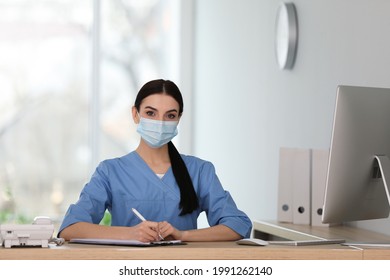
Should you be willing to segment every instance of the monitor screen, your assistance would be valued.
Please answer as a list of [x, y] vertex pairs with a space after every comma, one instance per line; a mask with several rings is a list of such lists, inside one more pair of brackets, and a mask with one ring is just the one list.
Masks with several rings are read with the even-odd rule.
[[389, 197], [385, 179], [390, 180], [390, 159], [390, 89], [349, 86], [339, 86], [337, 92], [328, 165], [324, 203], [322, 218], [322, 223], [339, 223], [352, 221], [385, 218], [389, 217]]

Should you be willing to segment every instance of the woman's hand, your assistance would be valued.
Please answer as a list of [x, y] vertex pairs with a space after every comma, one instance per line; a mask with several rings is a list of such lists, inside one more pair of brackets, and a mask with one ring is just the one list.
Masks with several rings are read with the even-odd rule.
[[132, 235], [131, 239], [135, 239], [140, 241], [143, 242], [151, 242], [155, 241], [160, 240], [158, 229], [159, 229], [159, 223], [150, 221], [144, 221], [135, 226], [134, 225], [131, 229], [131, 233], [130, 234]]
[[158, 223], [158, 228], [159, 232], [164, 239], [169, 240], [182, 240], [183, 236], [183, 232], [178, 230], [169, 223], [165, 221]]
[[182, 231], [178, 230], [169, 223], [165, 221], [158, 223], [158, 229], [163, 238], [169, 240], [194, 241], [234, 241], [242, 238], [240, 235], [228, 227], [224, 225], [217, 225], [207, 228], [188, 230]]

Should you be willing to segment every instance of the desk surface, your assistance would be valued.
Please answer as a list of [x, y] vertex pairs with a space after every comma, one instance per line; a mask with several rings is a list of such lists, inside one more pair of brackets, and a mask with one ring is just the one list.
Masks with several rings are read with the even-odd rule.
[[[234, 242], [190, 242], [186, 245], [151, 247], [140, 247], [96, 245], [66, 243], [62, 246], [51, 245], [47, 248], [8, 248], [0, 247], [0, 260], [107, 260], [151, 260], [155, 259], [178, 260], [206, 260], [210, 259], [227, 260], [287, 260], [291, 259], [300, 260], [337, 260], [346, 259], [350, 260], [373, 259], [390, 259], [390, 248], [371, 248], [342, 246], [337, 244], [309, 246], [294, 246], [278, 245], [256, 246], [238, 245]], [[379, 241], [390, 241], [390, 237], [364, 230], [341, 226], [337, 227], [316, 227], [288, 224], [261, 222], [254, 222], [254, 234], [261, 233], [296, 240], [304, 240], [309, 238], [343, 238], [350, 242], [374, 240]]]
[[27, 260], [34, 259], [43, 260], [47, 259], [68, 260], [85, 260], [108, 259], [120, 260], [133, 259], [141, 260], [154, 259], [182, 260], [233, 259], [246, 260], [269, 259], [273, 260], [278, 259], [296, 259], [300, 260], [311, 259], [363, 259], [363, 252], [359, 249], [336, 245], [327, 245], [298, 247], [274, 245], [262, 246], [252, 246], [238, 245], [234, 242], [192, 242], [185, 245], [176, 246], [144, 247], [114, 246], [100, 245], [73, 244], [67, 243], [61, 246], [50, 245], [50, 248], [9, 248], [11, 249], [0, 248], [0, 259], [17, 260]]

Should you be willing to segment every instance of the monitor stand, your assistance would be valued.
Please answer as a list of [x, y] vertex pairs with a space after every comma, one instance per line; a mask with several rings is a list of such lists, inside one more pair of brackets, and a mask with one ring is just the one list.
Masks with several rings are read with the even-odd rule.
[[[382, 179], [389, 204], [390, 206], [390, 197], [389, 186], [387, 182], [387, 180], [390, 180], [390, 161], [388, 157], [384, 155], [377, 155], [375, 156], [376, 162], [377, 166], [378, 165], [380, 173], [377, 173], [380, 178]], [[374, 167], [374, 173], [375, 171], [376, 167], [375, 169]]]
[[[376, 155], [375, 158], [374, 166], [373, 171], [373, 178], [382, 180], [386, 194], [389, 205], [390, 207], [390, 195], [388, 181], [386, 180], [390, 180], [390, 162], [389, 158], [385, 155]], [[375, 242], [348, 242], [346, 243], [341, 244], [344, 245], [351, 246], [384, 247], [390, 247], [390, 242], [379, 243]]]

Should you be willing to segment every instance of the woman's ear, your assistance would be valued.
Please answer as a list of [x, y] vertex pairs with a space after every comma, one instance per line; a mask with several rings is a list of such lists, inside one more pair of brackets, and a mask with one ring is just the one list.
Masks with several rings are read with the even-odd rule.
[[180, 123], [180, 120], [182, 116], [182, 114], [179, 114], [178, 119], [178, 123]]
[[132, 108], [132, 115], [134, 123], [137, 124], [139, 123], [140, 119], [137, 108], [134, 105]]

